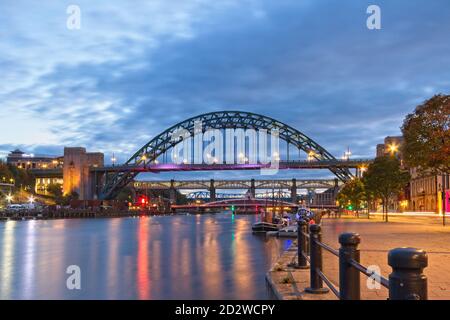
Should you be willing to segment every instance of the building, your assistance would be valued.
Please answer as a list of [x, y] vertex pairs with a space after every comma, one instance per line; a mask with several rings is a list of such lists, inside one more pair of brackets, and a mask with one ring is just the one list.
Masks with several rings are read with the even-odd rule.
[[63, 164], [63, 157], [57, 157], [53, 156], [41, 155], [27, 154], [18, 149], [10, 152], [7, 157], [7, 164], [18, 167], [24, 169], [43, 169], [62, 168]]
[[[28, 170], [49, 170], [49, 174], [51, 169], [61, 169], [63, 166], [63, 157], [50, 156], [46, 155], [40, 155], [28, 154], [18, 149], [10, 152], [7, 158], [7, 164], [23, 169]], [[35, 193], [40, 194], [46, 195], [48, 194], [47, 190], [50, 185], [55, 184], [62, 184], [63, 182], [62, 178], [51, 174], [46, 177], [42, 177], [36, 178], [35, 183]]]
[[380, 157], [392, 154], [395, 154], [402, 162], [403, 156], [402, 158], [401, 147], [403, 144], [404, 138], [401, 136], [389, 136], [384, 139], [384, 143], [382, 144], [378, 144], [376, 148], [376, 157]]
[[[443, 204], [446, 203], [446, 212], [450, 212], [449, 196], [450, 194], [450, 175], [420, 175], [415, 168], [410, 170], [411, 174], [410, 188], [411, 190], [411, 197], [410, 209], [413, 211], [420, 211], [442, 213]], [[443, 193], [445, 197], [443, 198]]]
[[48, 186], [58, 184], [62, 186], [63, 194], [77, 193], [80, 200], [90, 200], [95, 198], [97, 185], [96, 177], [91, 171], [91, 167], [102, 167], [104, 164], [104, 153], [87, 153], [85, 148], [74, 147], [64, 148], [64, 156], [54, 157], [56, 156], [47, 156], [27, 154], [18, 149], [11, 152], [7, 158], [7, 163], [25, 170], [29, 170], [36, 176], [35, 185], [35, 192], [44, 195], [48, 194]]
[[[450, 175], [436, 175], [423, 173], [419, 174], [417, 168], [407, 168], [411, 174], [411, 179], [408, 185], [405, 189], [403, 195], [396, 199], [392, 199], [389, 204], [390, 208], [394, 210], [427, 212], [442, 213], [443, 204], [446, 203], [446, 211], [450, 213], [450, 205], [449, 201], [450, 195]], [[400, 136], [385, 137], [384, 144], [379, 144], [376, 148], [378, 157], [390, 154], [395, 154], [400, 160], [403, 167], [403, 159], [401, 149], [404, 139]], [[443, 193], [445, 197], [443, 200]]]

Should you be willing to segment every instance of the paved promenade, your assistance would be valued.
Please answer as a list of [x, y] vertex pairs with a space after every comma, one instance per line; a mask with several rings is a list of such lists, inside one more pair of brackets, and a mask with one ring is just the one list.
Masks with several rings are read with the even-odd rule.
[[[367, 218], [353, 219], [346, 218], [340, 219], [323, 219], [323, 241], [335, 248], [339, 248], [338, 235], [344, 232], [358, 232], [361, 236], [361, 263], [366, 266], [371, 265], [378, 265], [383, 276], [388, 277], [391, 270], [387, 263], [387, 254], [390, 249], [405, 246], [414, 247], [423, 249], [428, 253], [429, 261], [429, 266], [425, 269], [425, 273], [428, 277], [428, 291], [430, 299], [450, 299], [450, 220], [448, 226], [442, 227], [442, 219], [429, 217], [391, 217], [388, 223], [382, 222], [380, 217], [368, 219]], [[334, 284], [338, 284], [338, 258], [323, 250], [323, 258], [324, 272]], [[367, 277], [361, 276], [362, 299], [386, 299], [388, 295], [387, 289], [369, 289], [366, 285]], [[301, 286], [303, 279], [307, 274], [296, 271], [288, 272], [298, 283], [297, 289]], [[285, 262], [295, 256], [295, 250], [293, 250], [284, 257]], [[282, 285], [281, 291], [287, 292], [288, 285]], [[276, 275], [281, 279], [287, 275]], [[292, 293], [290, 298], [296, 299]]]

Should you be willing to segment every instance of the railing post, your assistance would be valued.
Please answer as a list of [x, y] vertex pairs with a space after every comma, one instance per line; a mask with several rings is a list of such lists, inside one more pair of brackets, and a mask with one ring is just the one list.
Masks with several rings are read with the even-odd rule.
[[427, 300], [427, 277], [423, 274], [423, 270], [428, 264], [428, 258], [426, 253], [424, 250], [412, 248], [396, 248], [388, 252], [388, 263], [392, 268], [392, 272], [389, 276], [389, 300]]
[[323, 282], [317, 271], [322, 271], [322, 248], [316, 243], [321, 242], [321, 228], [318, 224], [314, 224], [309, 226], [310, 232], [310, 237], [309, 241], [310, 249], [310, 287], [305, 289], [306, 292], [316, 294], [321, 294], [329, 292], [329, 289], [323, 287]]
[[303, 234], [306, 232], [307, 228], [307, 223], [305, 220], [301, 219], [297, 221], [297, 230], [298, 252], [298, 263], [296, 267], [296, 268], [301, 269], [307, 269], [308, 267], [307, 260], [305, 256], [307, 253], [306, 240], [306, 236]]
[[340, 299], [343, 300], [360, 300], [360, 275], [358, 270], [353, 267], [350, 263], [351, 259], [359, 263], [360, 261], [360, 252], [357, 245], [360, 243], [360, 235], [356, 233], [344, 233], [339, 236], [339, 242], [341, 246], [339, 250], [339, 277]]

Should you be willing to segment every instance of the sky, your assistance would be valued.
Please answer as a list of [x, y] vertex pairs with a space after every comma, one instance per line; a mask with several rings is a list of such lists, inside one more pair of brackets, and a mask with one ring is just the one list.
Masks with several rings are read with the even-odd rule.
[[[64, 146], [84, 146], [90, 151], [104, 151], [107, 161], [114, 153], [119, 162], [124, 162], [153, 137], [172, 125], [192, 116], [212, 111], [229, 110], [249, 111], [269, 116], [293, 126], [313, 139], [338, 158], [349, 146], [354, 157], [374, 157], [376, 145], [389, 135], [398, 135], [404, 116], [432, 95], [450, 92], [450, 2], [446, 0], [347, 1], [331, 0], [217, 0], [167, 1], [161, 0], [139, 1], [37, 1], [1, 0], [0, 5], [0, 106], [1, 115], [0, 158], [16, 147], [30, 153], [60, 155]], [[367, 29], [367, 6], [377, 4], [381, 10], [381, 30]], [[81, 14], [80, 29], [67, 28], [68, 5], [78, 5]]]

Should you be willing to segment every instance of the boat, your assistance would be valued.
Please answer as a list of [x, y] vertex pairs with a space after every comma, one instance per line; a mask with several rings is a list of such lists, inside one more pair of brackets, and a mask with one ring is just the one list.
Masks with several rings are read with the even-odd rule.
[[284, 225], [280, 224], [277, 224], [266, 222], [257, 222], [252, 225], [252, 231], [256, 233], [263, 232], [273, 231], [277, 231]]

